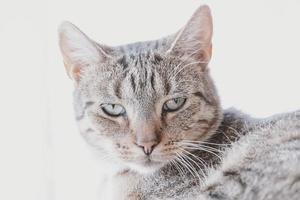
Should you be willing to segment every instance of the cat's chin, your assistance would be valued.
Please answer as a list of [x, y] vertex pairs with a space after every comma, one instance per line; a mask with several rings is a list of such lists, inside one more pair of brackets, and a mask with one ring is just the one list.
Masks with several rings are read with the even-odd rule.
[[128, 163], [128, 166], [133, 170], [141, 174], [152, 174], [154, 173], [164, 166], [165, 165], [161, 162], [151, 161], [142, 161], [144, 162], [134, 163]]

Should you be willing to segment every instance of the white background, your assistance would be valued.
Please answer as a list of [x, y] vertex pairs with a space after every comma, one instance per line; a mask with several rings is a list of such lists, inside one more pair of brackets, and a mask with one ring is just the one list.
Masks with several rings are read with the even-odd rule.
[[70, 20], [96, 41], [111, 45], [121, 44], [141, 40], [155, 39], [177, 31], [188, 19], [199, 5], [204, 2], [211, 6], [214, 18], [213, 58], [210, 66], [212, 75], [216, 83], [224, 108], [234, 106], [256, 117], [263, 117], [277, 113], [295, 110], [300, 108], [300, 1], [296, 0], [253, 0], [249, 1], [235, 0], [218, 1], [158, 0], [144, 1], [140, 0], [114, 1], [100, 1], [49, 0], [5, 1], [1, 0], [0, 5], [0, 112], [0, 200], [95, 200], [97, 185], [101, 169], [90, 155], [85, 144], [78, 134], [74, 121], [71, 101], [72, 83], [65, 74], [57, 43], [57, 26], [63, 20]]

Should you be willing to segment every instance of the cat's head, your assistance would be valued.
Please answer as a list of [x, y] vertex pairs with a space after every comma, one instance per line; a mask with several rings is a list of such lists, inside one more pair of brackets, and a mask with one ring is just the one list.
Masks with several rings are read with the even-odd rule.
[[219, 125], [221, 118], [219, 100], [213, 83], [209, 76], [208, 63], [211, 57], [212, 20], [210, 11], [207, 6], [202, 6], [194, 14], [185, 26], [178, 33], [156, 41], [143, 42], [115, 47], [100, 45], [93, 41], [72, 24], [67, 22], [62, 24], [59, 29], [60, 46], [68, 75], [73, 79], [75, 87], [74, 97], [76, 117], [82, 134], [89, 144], [96, 148], [105, 159], [122, 167], [132, 169], [142, 173], [153, 172], [166, 164], [174, 162], [192, 149], [193, 142], [205, 140], [211, 136]]

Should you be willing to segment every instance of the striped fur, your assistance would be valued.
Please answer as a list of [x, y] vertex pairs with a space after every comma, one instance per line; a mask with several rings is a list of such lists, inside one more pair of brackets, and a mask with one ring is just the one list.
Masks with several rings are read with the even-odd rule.
[[[177, 33], [156, 41], [140, 42], [122, 46], [112, 47], [96, 43], [70, 23], [64, 22], [59, 29], [60, 45], [66, 70], [75, 83], [74, 100], [75, 113], [81, 135], [98, 155], [107, 172], [108, 179], [107, 188], [102, 188], [104, 199], [145, 200], [172, 199], [176, 200], [241, 199], [296, 199], [299, 195], [299, 170], [295, 167], [300, 164], [299, 143], [299, 113], [292, 115], [269, 119], [265, 121], [256, 120], [236, 111], [222, 111], [217, 93], [209, 74], [208, 63], [211, 57], [212, 18], [208, 6], [202, 6], [194, 14], [187, 24]], [[148, 138], [155, 133], [159, 140], [150, 156], [145, 154], [138, 141], [141, 134]], [[102, 108], [102, 104], [117, 104], [123, 106], [126, 114], [116, 117], [109, 116]], [[179, 97], [185, 99], [185, 104], [179, 109], [173, 112], [166, 112], [163, 108], [166, 101]], [[267, 186], [270, 180], [278, 183], [273, 189]], [[282, 155], [278, 161], [276, 155]], [[279, 192], [282, 188], [286, 192]], [[269, 169], [270, 164], [275, 166]], [[254, 149], [256, 154], [251, 154]], [[292, 167], [288, 168], [289, 163]]]
[[[202, 151], [194, 151], [193, 154], [202, 159], [207, 165], [202, 167], [205, 171], [204, 184], [198, 184], [198, 180], [188, 172], [182, 176], [178, 175], [178, 169], [171, 165], [166, 166], [163, 170], [149, 177], [141, 179], [132, 192], [139, 196], [140, 199], [147, 200], [156, 200], [160, 199], [169, 200], [231, 200], [235, 199], [242, 200], [280, 200], [285, 199], [298, 200], [300, 196], [300, 170], [299, 166], [300, 162], [300, 111], [292, 113], [280, 115], [263, 120], [253, 119], [235, 110], [228, 110], [224, 112], [224, 119], [216, 134], [208, 141], [218, 144], [211, 146], [220, 150], [221, 161], [216, 155], [210, 153], [207, 157]], [[200, 175], [202, 173], [200, 169], [195, 166]], [[219, 153], [216, 149], [214, 153]]]

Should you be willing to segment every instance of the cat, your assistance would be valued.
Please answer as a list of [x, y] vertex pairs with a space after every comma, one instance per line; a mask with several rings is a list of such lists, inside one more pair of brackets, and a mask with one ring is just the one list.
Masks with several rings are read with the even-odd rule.
[[107, 178], [102, 190], [103, 199], [133, 200], [178, 199], [186, 200], [207, 199], [300, 199], [300, 193], [300, 149], [300, 113], [296, 112], [263, 120], [252, 118], [234, 109], [222, 110], [215, 86], [210, 76], [208, 66], [212, 52], [212, 36], [213, 30], [211, 13], [209, 7], [205, 5], [198, 8], [184, 27], [176, 33], [155, 41], [148, 41], [113, 47], [96, 43], [70, 22], [63, 22], [59, 28], [59, 43], [67, 73], [74, 83], [74, 107], [80, 133], [100, 159], [107, 170]]

